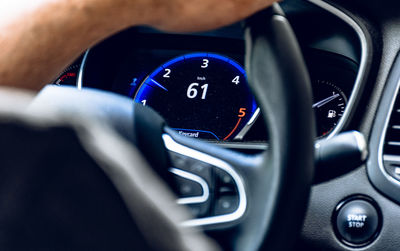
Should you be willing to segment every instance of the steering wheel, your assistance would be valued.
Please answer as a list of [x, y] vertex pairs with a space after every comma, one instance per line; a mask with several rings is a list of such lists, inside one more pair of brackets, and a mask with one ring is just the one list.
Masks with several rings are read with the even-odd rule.
[[[287, 20], [277, 4], [245, 21], [246, 65], [249, 83], [264, 116], [269, 137], [269, 148], [261, 154], [251, 155], [234, 152], [209, 143], [181, 136], [168, 128], [162, 118], [149, 109], [133, 103], [129, 98], [97, 90], [80, 90], [48, 86], [35, 99], [28, 110], [3, 113], [0, 117], [1, 150], [0, 193], [2, 200], [0, 242], [1, 248], [48, 247], [114, 249], [125, 248], [159, 250], [211, 250], [216, 247], [195, 230], [198, 226], [228, 250], [286, 250], [292, 247], [303, 220], [313, 174], [314, 124], [311, 100], [311, 89], [308, 75], [297, 40]], [[179, 182], [190, 183], [201, 192], [195, 196], [178, 199], [178, 203], [188, 205], [203, 217], [191, 219], [183, 208], [177, 205], [166, 184], [174, 188]], [[219, 203], [224, 203], [220, 210], [215, 210]]]

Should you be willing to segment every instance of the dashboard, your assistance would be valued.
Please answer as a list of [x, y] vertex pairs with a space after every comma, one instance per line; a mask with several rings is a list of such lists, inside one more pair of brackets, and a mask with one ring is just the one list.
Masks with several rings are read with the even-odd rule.
[[[342, 166], [331, 166], [329, 172], [334, 173], [327, 179], [321, 180], [316, 176], [328, 170], [317, 170], [302, 231], [298, 243], [298, 250], [399, 250], [400, 240], [397, 235], [400, 218], [400, 164], [399, 103], [398, 99], [400, 64], [397, 55], [400, 50], [398, 39], [400, 32], [399, 3], [391, 0], [382, 2], [357, 0], [353, 1], [288, 0], [281, 4], [297, 36], [309, 71], [313, 92], [313, 108], [317, 122], [316, 143], [334, 138], [342, 132], [354, 130], [360, 131], [368, 141], [369, 156], [366, 163], [354, 166], [348, 163], [341, 163]], [[269, 137], [263, 130], [263, 119], [246, 79], [243, 33], [241, 23], [212, 32], [189, 34], [167, 34], [144, 27], [131, 28], [108, 39], [88, 50], [54, 80], [54, 85], [69, 85], [78, 88], [93, 88], [110, 91], [130, 98], [136, 102], [151, 107], [164, 116], [168, 125], [182, 135], [199, 138], [242, 151], [261, 151], [267, 147]], [[351, 241], [342, 233], [337, 221], [344, 209], [354, 201], [366, 203], [376, 209], [376, 230], [366, 239]], [[349, 221], [359, 227], [363, 217], [351, 217]]]
[[[94, 88], [109, 91], [130, 97], [136, 102], [152, 108], [164, 117], [168, 125], [180, 134], [213, 142], [233, 148], [247, 148], [264, 149], [268, 138], [263, 128], [262, 115], [248, 85], [244, 68], [244, 46], [243, 33], [240, 23], [232, 26], [209, 33], [191, 34], [165, 34], [146, 28], [134, 28], [120, 33], [89, 50], [70, 66], [53, 82], [57, 85], [72, 85], [78, 88]], [[313, 87], [313, 108], [317, 121], [317, 139], [331, 137], [347, 124], [345, 116], [354, 88], [359, 66], [357, 50], [353, 44], [340, 44], [348, 34], [338, 34], [338, 38], [326, 41], [324, 29], [318, 30], [303, 40], [303, 50]], [[303, 20], [296, 29], [302, 35], [309, 24]]]

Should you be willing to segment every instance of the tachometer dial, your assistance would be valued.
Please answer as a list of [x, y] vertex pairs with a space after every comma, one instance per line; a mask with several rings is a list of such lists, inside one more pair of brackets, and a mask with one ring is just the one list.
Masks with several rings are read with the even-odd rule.
[[316, 116], [317, 132], [317, 137], [323, 137], [327, 135], [332, 132], [341, 118], [344, 112], [347, 103], [347, 99], [345, 95], [342, 90], [332, 83], [328, 81], [321, 80], [317, 80], [313, 87], [314, 97], [314, 101], [313, 108]]
[[54, 84], [60, 86], [66, 86], [66, 85], [70, 86], [74, 86], [76, 85], [79, 68], [79, 65], [73, 65], [69, 67], [55, 80]]
[[135, 96], [135, 102], [151, 107], [161, 114], [166, 120], [168, 125], [183, 135], [191, 137], [213, 140], [224, 141], [233, 140], [251, 120], [257, 108], [254, 98], [249, 89], [244, 69], [237, 63], [231, 59], [220, 55], [208, 53], [197, 53], [182, 56], [169, 61], [151, 73], [139, 88]]

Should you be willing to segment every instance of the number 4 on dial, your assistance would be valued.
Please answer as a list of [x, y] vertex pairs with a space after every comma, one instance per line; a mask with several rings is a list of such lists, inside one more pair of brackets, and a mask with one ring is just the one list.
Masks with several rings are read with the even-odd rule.
[[232, 81], [233, 84], [234, 82], [237, 86], [240, 82], [240, 76], [236, 76]]

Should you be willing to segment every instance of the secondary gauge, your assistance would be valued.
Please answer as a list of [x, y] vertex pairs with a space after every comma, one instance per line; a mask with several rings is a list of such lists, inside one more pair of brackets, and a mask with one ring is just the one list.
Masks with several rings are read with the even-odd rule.
[[56, 80], [54, 83], [55, 85], [62, 86], [68, 85], [69, 86], [74, 86], [76, 85], [79, 68], [79, 65], [75, 64], [76, 65], [73, 65], [64, 70]]
[[347, 103], [347, 99], [343, 91], [330, 81], [318, 80], [313, 84], [314, 100], [313, 108], [316, 116], [317, 132], [317, 137], [323, 137], [331, 133], [334, 129], [343, 115]]
[[209, 53], [197, 53], [181, 56], [171, 60], [158, 68], [145, 79], [138, 89], [134, 98], [135, 102], [151, 107], [162, 115], [170, 127], [174, 129], [180, 134], [185, 136], [210, 140], [223, 141], [235, 140], [236, 136], [243, 134], [254, 121], [258, 113], [256, 102], [248, 87], [245, 71], [236, 61], [221, 55]]

